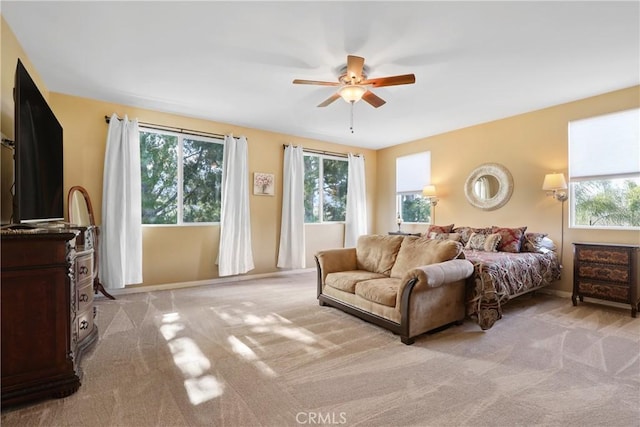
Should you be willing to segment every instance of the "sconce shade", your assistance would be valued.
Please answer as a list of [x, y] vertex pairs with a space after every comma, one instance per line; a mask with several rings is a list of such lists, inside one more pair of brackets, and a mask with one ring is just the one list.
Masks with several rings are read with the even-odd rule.
[[563, 190], [567, 189], [567, 184], [563, 173], [554, 173], [552, 174], [546, 174], [543, 183], [542, 189], [548, 191], [559, 190]]
[[367, 93], [367, 88], [363, 86], [355, 85], [347, 85], [340, 88], [338, 92], [341, 97], [347, 102], [349, 103], [353, 102], [354, 103], [360, 100], [366, 91]]
[[424, 187], [422, 191], [423, 196], [426, 197], [431, 198], [436, 197], [436, 189], [434, 185], [428, 185]]

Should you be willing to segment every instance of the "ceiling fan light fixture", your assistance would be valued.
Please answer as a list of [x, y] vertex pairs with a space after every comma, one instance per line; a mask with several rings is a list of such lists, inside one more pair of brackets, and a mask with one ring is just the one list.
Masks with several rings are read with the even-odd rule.
[[338, 90], [339, 95], [346, 101], [344, 102], [353, 103], [358, 102], [367, 91], [366, 87], [358, 85], [345, 85]]

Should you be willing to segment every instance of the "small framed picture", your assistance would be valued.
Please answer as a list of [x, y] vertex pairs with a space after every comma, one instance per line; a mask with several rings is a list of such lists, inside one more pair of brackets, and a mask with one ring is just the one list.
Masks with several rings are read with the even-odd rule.
[[254, 172], [254, 177], [253, 194], [258, 195], [273, 196], [275, 188], [275, 179], [274, 174]]

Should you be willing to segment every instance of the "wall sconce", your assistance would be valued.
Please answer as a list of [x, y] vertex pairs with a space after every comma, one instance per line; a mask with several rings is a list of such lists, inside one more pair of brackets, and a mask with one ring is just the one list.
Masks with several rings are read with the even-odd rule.
[[436, 189], [434, 185], [428, 185], [423, 188], [422, 193], [425, 198], [429, 199], [429, 201], [433, 206], [437, 205], [439, 199], [437, 198]]
[[564, 232], [564, 203], [568, 197], [566, 190], [567, 188], [567, 184], [563, 173], [553, 173], [551, 174], [546, 174], [543, 183], [542, 189], [545, 190], [548, 196], [552, 196], [557, 200], [561, 202], [562, 209], [561, 210], [561, 233], [560, 250], [559, 261], [561, 265], [562, 263]]
[[552, 196], [559, 201], [563, 202], [567, 200], [568, 196], [566, 191], [567, 185], [564, 174], [560, 173], [553, 173], [551, 174], [546, 174], [543, 183], [542, 189], [545, 190], [548, 196]]
[[435, 224], [435, 207], [439, 200], [437, 197], [436, 189], [434, 185], [428, 185], [423, 188], [422, 193], [424, 198], [428, 199], [431, 205], [431, 224]]

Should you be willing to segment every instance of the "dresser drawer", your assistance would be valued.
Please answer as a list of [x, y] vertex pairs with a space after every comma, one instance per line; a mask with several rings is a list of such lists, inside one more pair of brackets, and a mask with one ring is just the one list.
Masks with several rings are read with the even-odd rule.
[[615, 282], [622, 285], [629, 285], [630, 278], [629, 267], [626, 265], [607, 265], [591, 263], [583, 263], [578, 265], [578, 274], [579, 278], [590, 279]]
[[94, 295], [93, 285], [91, 281], [89, 283], [81, 288], [77, 292], [77, 309], [78, 313], [85, 311], [88, 307], [92, 307], [93, 303]]
[[590, 262], [604, 264], [612, 264], [628, 266], [630, 262], [630, 251], [624, 248], [617, 248], [613, 247], [601, 248], [597, 247], [593, 248], [584, 248], [582, 247], [577, 249], [577, 260], [580, 262]]
[[93, 314], [93, 310], [87, 310], [79, 314], [76, 320], [77, 324], [78, 338], [78, 342], [82, 341], [93, 329], [93, 323], [94, 319]]
[[577, 279], [577, 290], [580, 295], [618, 302], [628, 302], [630, 297], [630, 288], [627, 286], [617, 286], [610, 283], [603, 283], [591, 280], [581, 279]]
[[78, 286], [82, 286], [85, 283], [92, 281], [93, 277], [93, 255], [90, 251], [90, 253], [77, 256], [76, 261], [75, 269], [76, 279]]

